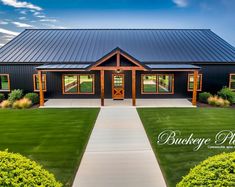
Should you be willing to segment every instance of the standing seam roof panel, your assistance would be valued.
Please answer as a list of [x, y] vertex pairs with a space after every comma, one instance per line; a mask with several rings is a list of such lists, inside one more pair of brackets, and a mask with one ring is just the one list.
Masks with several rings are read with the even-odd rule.
[[59, 41], [57, 41], [57, 46], [51, 55], [51, 56], [48, 57], [48, 61], [56, 62], [59, 61], [60, 63], [60, 60], [57, 60], [59, 55], [62, 54], [60, 53], [64, 51], [62, 50], [64, 50], [68, 39], [71, 34], [71, 31], [70, 31], [66, 33], [65, 32], [63, 39]]
[[[12, 58], [13, 61], [13, 59], [17, 61], [17, 57], [22, 54], [22, 52], [26, 52], [26, 51], [30, 50], [28, 47], [33, 40], [34, 38], [38, 36], [38, 33], [33, 33], [28, 37], [26, 37], [25, 41], [25, 45], [19, 44], [21, 46], [15, 46], [14, 49], [11, 50], [13, 50], [11, 55], [7, 55], [7, 54], [4, 56], [8, 56], [3, 60], [10, 62]], [[24, 51], [20, 52], [22, 50]]]
[[66, 55], [65, 54], [63, 59], [60, 60], [64, 62], [69, 61], [70, 57], [71, 59], [72, 53], [71, 52], [73, 48], [74, 48], [76, 47], [72, 47], [75, 45], [77, 38], [79, 34], [79, 32], [75, 32], [75, 36], [70, 44], [69, 48], [68, 46], [68, 51]]
[[38, 47], [38, 50], [33, 54], [31, 58], [27, 59], [31, 62], [35, 62], [37, 58], [39, 58], [41, 54], [44, 50], [43, 47], [44, 47], [48, 48], [49, 44], [50, 46], [53, 41], [53, 37], [54, 37], [59, 33], [53, 32], [51, 32], [49, 36], [48, 34], [49, 38], [45, 39], [47, 40], [42, 42], [41, 43]]
[[[32, 51], [29, 56], [25, 55], [24, 54], [26, 53], [22, 53], [19, 58], [18, 61], [22, 62], [27, 61], [31, 61], [31, 56], [33, 56], [37, 53], [40, 48], [41, 43], [44, 43], [46, 38], [47, 38], [47, 32], [43, 33], [43, 34], [41, 38], [38, 38], [35, 40], [34, 41], [30, 48], [30, 51]], [[50, 34], [48, 31], [48, 36], [50, 36]], [[27, 53], [29, 52], [28, 50]]]
[[[189, 34], [188, 32], [189, 39], [193, 42], [194, 42], [196, 46], [198, 47], [196, 48], [199, 48], [201, 53], [200, 54], [201, 58], [204, 57], [204, 59], [208, 59], [213, 61], [215, 59], [213, 58], [212, 57], [211, 52], [212, 51], [208, 50], [206, 40], [201, 40], [202, 36], [201, 37], [201, 33], [197, 35], [193, 35], [195, 34], [191, 32]], [[198, 41], [200, 42], [195, 43], [196, 42], [192, 41], [192, 37], [193, 38]], [[200, 45], [203, 43], [205, 45]]]
[[52, 47], [52, 49], [50, 53], [50, 56], [47, 52], [46, 61], [48, 61], [53, 62], [53, 59], [58, 52], [59, 50], [60, 52], [60, 47], [63, 43], [64, 39], [68, 37], [69, 33], [70, 32], [64, 32], [66, 33], [62, 33], [62, 35], [59, 41], [59, 37], [58, 40], [56, 40]]
[[41, 51], [37, 53], [31, 60], [33, 62], [39, 61], [43, 61], [43, 57], [45, 57], [50, 51], [51, 49], [52, 51], [52, 47], [56, 41], [56, 40], [53, 39], [55, 38], [61, 34], [62, 33], [56, 32], [54, 32], [52, 36], [48, 39], [48, 41], [45, 45], [44, 44], [45, 48], [40, 50]]
[[148, 63], [176, 63], [183, 62], [181, 63], [221, 62], [235, 62], [235, 48], [222, 39], [211, 31], [202, 29], [195, 30], [193, 29], [83, 29], [69, 29], [64, 30], [54, 29], [48, 29], [40, 30], [32, 29], [30, 30], [26, 30], [14, 39], [0, 49], [0, 62], [28, 63], [32, 62], [39, 63], [54, 63], [58, 62], [65, 63], [81, 63], [85, 62], [90, 63], [94, 63], [114, 49], [118, 47], [132, 56], [141, 62]]
[[[226, 55], [228, 55], [225, 53], [227, 53], [231, 55], [235, 58], [235, 51], [233, 47], [234, 46], [232, 46], [226, 42], [221, 38], [212, 32], [208, 33], [210, 32], [205, 32], [205, 34], [209, 40], [209, 36], [211, 39], [212, 41], [218, 44], [218, 46], [221, 46], [222, 47], [223, 51], [227, 50], [226, 52], [222, 52]], [[213, 37], [210, 37], [211, 35]], [[231, 57], [230, 59], [232, 59]], [[218, 49], [219, 51], [219, 48]]]
[[[206, 51], [208, 52], [203, 54], [206, 54], [209, 59], [210, 57], [213, 62], [216, 59], [218, 59], [222, 61], [223, 61], [223, 59], [219, 57], [222, 55], [218, 55], [218, 52], [216, 46], [211, 46], [209, 41], [208, 43], [208, 40], [204, 39], [203, 38], [198, 36], [193, 33], [191, 33], [194, 37], [194, 38], [198, 39], [202, 44], [203, 41], [205, 45], [201, 46], [200, 46], [203, 50], [203, 48], [206, 49], [202, 51]], [[204, 32], [203, 35], [204, 36], [205, 36]], [[216, 54], [215, 52], [216, 50]]]
[[16, 43], [17, 44], [22, 40], [23, 40], [24, 37], [29, 37], [27, 36], [31, 34], [29, 34], [25, 31], [23, 31], [23, 32], [18, 35], [18, 36], [14, 38], [10, 41], [4, 46], [6, 48], [1, 47], [3, 48], [0, 48], [0, 54], [2, 55], [0, 59], [1, 61], [1, 59], [4, 55], [5, 54], [14, 47], [15, 47]]
[[[75, 31], [72, 30], [72, 32], [71, 30], [68, 37], [70, 38], [65, 39], [67, 40], [65, 42], [64, 40], [63, 47], [60, 48], [60, 52], [59, 50], [58, 53], [53, 60], [54, 61], [64, 61], [61, 59], [64, 59], [68, 52], [69, 46], [70, 44], [71, 46], [72, 40], [74, 37]], [[69, 37], [70, 35], [71, 37]]]

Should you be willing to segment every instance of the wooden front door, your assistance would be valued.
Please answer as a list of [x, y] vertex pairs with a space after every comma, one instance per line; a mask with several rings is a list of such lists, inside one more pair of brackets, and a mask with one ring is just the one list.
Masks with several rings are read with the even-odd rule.
[[112, 98], [115, 99], [124, 99], [124, 74], [112, 74]]

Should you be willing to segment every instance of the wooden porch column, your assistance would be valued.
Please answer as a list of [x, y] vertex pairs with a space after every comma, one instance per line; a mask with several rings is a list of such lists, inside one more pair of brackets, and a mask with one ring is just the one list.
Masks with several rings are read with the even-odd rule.
[[40, 100], [40, 106], [44, 106], [44, 95], [42, 81], [42, 72], [40, 71], [38, 71], [39, 86], [39, 90]]
[[104, 70], [100, 70], [100, 78], [101, 92], [101, 106], [104, 106]]
[[132, 105], [135, 106], [136, 106], [136, 70], [132, 70]]
[[197, 92], [198, 78], [198, 70], [195, 70], [194, 73], [194, 83], [193, 90], [192, 105], [195, 106], [196, 106], [197, 100]]

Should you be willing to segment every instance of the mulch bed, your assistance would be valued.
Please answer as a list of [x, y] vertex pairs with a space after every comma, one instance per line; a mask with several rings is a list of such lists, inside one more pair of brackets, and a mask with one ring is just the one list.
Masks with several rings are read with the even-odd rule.
[[[207, 104], [199, 102], [197, 102], [197, 107], [208, 108], [221, 108], [219, 107], [218, 107]], [[235, 108], [235, 104], [234, 104], [229, 107], [227, 108]]]

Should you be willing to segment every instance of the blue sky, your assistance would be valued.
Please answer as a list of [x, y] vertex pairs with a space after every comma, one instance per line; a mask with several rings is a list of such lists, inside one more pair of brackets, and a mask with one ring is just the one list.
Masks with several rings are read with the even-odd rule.
[[235, 47], [235, 0], [117, 0], [44, 0], [0, 0], [0, 46], [9, 41], [19, 33], [27, 28], [208, 28], [215, 32]]

